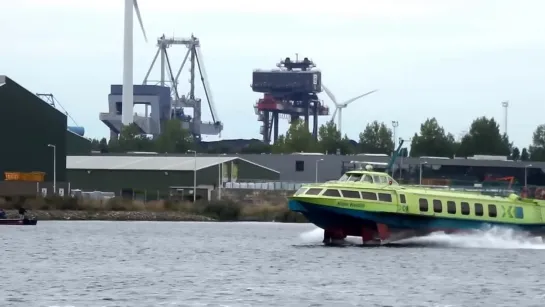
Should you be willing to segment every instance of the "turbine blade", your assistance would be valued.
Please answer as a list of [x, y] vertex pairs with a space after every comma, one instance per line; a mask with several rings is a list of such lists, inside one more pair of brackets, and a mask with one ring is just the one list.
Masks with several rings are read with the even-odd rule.
[[334, 112], [331, 117], [331, 121], [333, 122], [335, 121], [335, 117], [337, 113], [337, 112], [339, 109], [340, 108], [336, 107]]
[[134, 7], [136, 12], [137, 16], [141, 29], [142, 30], [145, 41], [148, 42], [147, 37], [143, 23], [139, 8], [137, 1], [138, 0], [133, 0]]
[[360, 95], [350, 99], [340, 105], [344, 106], [342, 107], [346, 107], [349, 104], [363, 97], [373, 93], [379, 90], [374, 90], [369, 92], [368, 92], [364, 94]]
[[338, 105], [337, 101], [335, 97], [331, 91], [323, 84], [322, 83], [322, 88], [326, 93], [329, 98], [333, 101], [335, 105]]

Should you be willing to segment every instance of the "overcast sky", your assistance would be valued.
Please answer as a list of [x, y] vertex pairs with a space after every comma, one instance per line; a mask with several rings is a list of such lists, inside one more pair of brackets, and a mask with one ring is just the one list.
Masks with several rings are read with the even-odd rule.
[[[369, 121], [399, 121], [398, 136], [410, 137], [427, 117], [436, 117], [441, 125], [457, 136], [467, 129], [475, 117], [484, 115], [497, 117], [503, 127], [502, 100], [510, 100], [508, 134], [518, 147], [529, 145], [534, 128], [542, 123], [545, 92], [545, 18], [545, 2], [537, 0], [410, 0], [399, 0], [275, 1], [257, 1], [241, 0], [219, 1], [140, 0], [139, 4], [149, 40], [146, 44], [135, 21], [135, 84], [141, 83], [156, 51], [155, 40], [161, 35], [186, 37], [194, 33], [201, 41], [205, 63], [220, 119], [226, 125], [221, 138], [261, 138], [253, 105], [260, 95], [250, 89], [252, 70], [273, 68], [279, 59], [296, 53], [312, 58], [323, 72], [323, 81], [341, 101], [373, 89], [380, 91], [349, 106], [343, 114], [343, 131], [354, 139]], [[123, 0], [78, 1], [74, 0], [2, 0], [0, 12], [0, 71], [33, 92], [52, 93], [90, 137], [108, 136], [108, 129], [98, 118], [98, 113], [107, 111], [107, 98], [110, 84], [122, 82]], [[185, 51], [182, 46], [168, 49], [174, 65], [180, 65]], [[334, 106], [326, 96], [322, 96], [333, 112]], [[211, 119], [209, 110], [205, 109], [203, 116], [205, 120]], [[160, 79], [156, 68], [151, 79]], [[288, 125], [284, 119], [281, 129], [285, 130]], [[186, 69], [181, 80], [188, 80]], [[182, 92], [188, 92], [185, 83]]]

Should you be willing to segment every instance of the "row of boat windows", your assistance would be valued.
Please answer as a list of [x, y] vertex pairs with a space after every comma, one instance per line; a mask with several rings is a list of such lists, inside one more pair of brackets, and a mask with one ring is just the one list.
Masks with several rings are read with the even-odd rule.
[[[323, 189], [317, 188], [309, 188], [305, 193], [305, 195], [319, 195], [323, 190], [322, 196], [335, 197], [341, 197], [355, 199], [373, 200], [375, 201], [392, 202], [392, 195], [389, 193], [379, 193], [360, 191], [347, 190], [327, 189], [324, 192]], [[305, 191], [301, 191], [296, 192], [296, 195], [301, 194]]]
[[[341, 197], [355, 199], [371, 200], [375, 201], [392, 202], [392, 195], [388, 193], [378, 193], [362, 191], [328, 189], [324, 190], [320, 188], [311, 188], [305, 191], [303, 187], [295, 194], [318, 195], [333, 197]], [[433, 213], [444, 213], [443, 203], [441, 200], [434, 199], [432, 202]], [[455, 201], [446, 201], [446, 212], [449, 214], [456, 214], [458, 210]], [[471, 205], [467, 202], [460, 202], [460, 213], [463, 215], [471, 215]], [[424, 198], [419, 198], [419, 208], [421, 212], [429, 212], [430, 208], [428, 200]], [[475, 216], [484, 216], [484, 206], [480, 203], [473, 203], [473, 209]], [[497, 217], [497, 208], [495, 204], [487, 204], [488, 217]], [[523, 209], [524, 208], [516, 206], [514, 212], [515, 218], [522, 219], [524, 218]], [[406, 204], [406, 196], [403, 194], [399, 194], [399, 203]]]
[[[434, 199], [432, 202], [433, 212], [436, 213], [443, 213], [443, 204], [441, 200]], [[455, 201], [446, 201], [446, 212], [449, 214], [457, 214], [457, 207]], [[463, 215], [471, 215], [471, 205], [467, 202], [460, 202], [460, 213]], [[484, 208], [483, 204], [479, 203], [473, 203], [473, 209], [475, 216], [484, 216]], [[421, 198], [419, 200], [419, 208], [421, 212], [429, 212], [430, 208], [429, 204], [427, 199]], [[498, 216], [497, 210], [497, 206], [494, 204], [488, 204], [487, 206], [488, 216], [494, 218]], [[523, 211], [523, 207], [515, 207], [515, 217], [520, 219], [524, 219]]]

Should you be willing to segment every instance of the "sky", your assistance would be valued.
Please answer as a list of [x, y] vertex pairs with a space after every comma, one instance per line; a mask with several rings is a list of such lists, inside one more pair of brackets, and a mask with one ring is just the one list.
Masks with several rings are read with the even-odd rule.
[[[156, 38], [162, 36], [189, 37], [192, 33], [200, 39], [205, 64], [219, 117], [225, 126], [220, 138], [262, 138], [253, 106], [261, 94], [252, 92], [250, 87], [253, 69], [272, 69], [281, 58], [298, 56], [311, 58], [322, 72], [322, 82], [342, 101], [374, 89], [378, 91], [348, 106], [343, 113], [343, 133], [356, 140], [367, 123], [376, 120], [388, 123], [398, 120], [397, 137], [410, 138], [426, 118], [435, 116], [444, 128], [458, 137], [468, 130], [471, 123], [478, 116], [496, 117], [504, 130], [504, 111], [500, 102], [509, 100], [507, 133], [517, 147], [529, 146], [535, 127], [542, 123], [545, 88], [545, 21], [542, 17], [545, 2], [538, 0], [406, 0], [268, 1], [233, 0], [219, 1], [139, 0], [139, 5], [149, 41], [145, 43], [135, 17], [134, 40], [134, 82], [140, 85], [156, 52]], [[108, 129], [99, 119], [99, 112], [106, 112], [110, 84], [120, 84], [122, 80], [123, 22], [123, 0], [78, 1], [74, 0], [0, 0], [0, 71], [33, 92], [52, 93], [79, 125], [85, 127], [87, 138], [109, 137]], [[180, 66], [186, 51], [185, 47], [175, 46], [168, 50], [174, 66]], [[334, 105], [324, 93], [319, 95], [334, 113]], [[151, 79], [159, 80], [159, 66], [152, 71]], [[210, 110], [204, 107], [203, 120], [211, 120]], [[189, 80], [189, 69], [184, 69], [180, 81]], [[188, 83], [181, 83], [181, 93], [188, 93]], [[281, 120], [281, 132], [288, 128], [287, 120]], [[320, 118], [320, 125], [330, 120], [330, 115]], [[205, 100], [200, 83], [196, 93]], [[218, 137], [204, 137], [215, 141]]]

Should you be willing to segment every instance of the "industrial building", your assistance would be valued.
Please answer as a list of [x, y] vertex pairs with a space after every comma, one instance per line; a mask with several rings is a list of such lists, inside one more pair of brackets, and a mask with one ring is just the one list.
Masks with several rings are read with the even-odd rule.
[[[406, 183], [419, 184], [421, 173], [424, 184], [442, 184], [440, 178], [448, 178], [462, 182], [468, 182], [472, 180], [481, 181], [490, 173], [493, 177], [502, 178], [513, 176], [520, 183], [526, 182], [530, 185], [545, 185], [545, 162], [513, 161], [508, 160], [504, 157], [498, 157], [479, 156], [475, 157], [450, 159], [437, 157], [405, 158], [399, 157], [392, 168], [394, 172], [394, 179], [400, 179]], [[312, 182], [316, 180], [320, 182], [338, 179], [345, 171], [362, 166], [364, 161], [373, 163], [379, 168], [386, 165], [390, 160], [390, 156], [370, 155], [361, 154], [355, 155], [341, 155], [303, 154], [250, 154], [232, 155], [279, 171], [281, 181], [298, 182]]]
[[322, 76], [320, 71], [316, 70], [311, 70], [316, 66], [309, 58], [304, 58], [301, 62], [297, 59], [293, 62], [289, 57], [277, 64], [280, 69], [276, 70], [254, 70], [252, 80], [252, 89], [254, 92], [263, 93], [263, 98], [258, 100], [254, 106], [255, 113], [258, 115], [258, 121], [264, 122], [259, 131], [263, 136], [263, 141], [267, 144], [273, 143], [277, 141], [279, 136], [279, 117], [286, 117], [291, 122], [303, 117], [307, 130], [309, 126], [309, 117], [312, 116], [313, 120], [312, 134], [316, 139], [318, 135], [318, 116], [325, 116], [329, 115], [329, 108], [322, 103], [318, 98], [317, 93], [322, 92]]
[[280, 180], [280, 172], [238, 157], [209, 157], [179, 156], [139, 155], [135, 156], [123, 155], [97, 155], [93, 156], [67, 156], [68, 177], [72, 188], [87, 191], [97, 191], [110, 192], [130, 198], [138, 198], [147, 200], [177, 197], [188, 200], [193, 198], [194, 177], [196, 169], [197, 198], [210, 199], [210, 192], [216, 188], [220, 182], [235, 182], [239, 180]]
[[[63, 189], [66, 180], [67, 116], [48, 104], [34, 94], [6, 76], [0, 75], [0, 128], [3, 133], [3, 145], [0, 151], [0, 195], [4, 196], [19, 195], [36, 195], [36, 193], [52, 193], [52, 182], [56, 179], [58, 189]], [[56, 168], [54, 172], [54, 164], [56, 164]], [[39, 189], [37, 183], [41, 185]]]
[[[166, 121], [174, 118], [180, 120], [183, 128], [189, 130], [197, 141], [201, 141], [201, 135], [219, 135], [223, 129], [223, 125], [218, 116], [215, 106], [205, 67], [199, 39], [193, 36], [189, 38], [167, 38], [163, 35], [157, 41], [158, 48], [151, 65], [141, 85], [133, 85], [133, 92], [132, 105], [128, 106], [127, 110], [134, 110], [134, 105], [144, 105], [145, 109], [144, 114], [137, 114], [133, 111], [130, 117], [135, 124], [139, 127], [142, 133], [156, 136], [160, 135]], [[122, 85], [111, 85], [111, 90], [108, 99], [108, 112], [99, 113], [99, 118], [110, 130], [110, 138], [117, 139], [122, 127]], [[185, 57], [175, 75], [176, 67], [172, 67], [172, 63], [168, 54], [167, 49], [174, 46], [185, 46], [187, 50]], [[203, 105], [201, 99], [196, 96], [195, 91], [197, 83], [197, 78], [201, 80], [212, 119], [211, 123], [202, 120]], [[179, 77], [185, 66], [189, 66], [189, 89], [184, 96], [180, 87]], [[160, 62], [160, 79], [153, 81], [149, 77], [158, 58]], [[184, 108], [189, 108], [193, 110], [193, 115], [186, 115]]]

